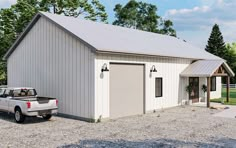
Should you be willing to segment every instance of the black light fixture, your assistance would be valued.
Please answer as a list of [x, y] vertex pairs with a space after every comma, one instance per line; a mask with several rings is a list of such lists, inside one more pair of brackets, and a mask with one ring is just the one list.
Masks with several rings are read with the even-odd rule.
[[105, 63], [102, 67], [101, 72], [108, 72], [110, 70], [107, 68], [107, 64]]
[[151, 72], [157, 72], [156, 67], [155, 69], [155, 65], [153, 65], [150, 71]]

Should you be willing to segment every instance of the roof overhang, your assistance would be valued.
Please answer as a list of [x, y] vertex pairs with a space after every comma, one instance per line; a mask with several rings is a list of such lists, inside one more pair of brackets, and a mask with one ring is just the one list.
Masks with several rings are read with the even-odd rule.
[[[235, 75], [234, 73], [225, 61], [221, 60], [199, 60], [189, 65], [180, 75], [182, 77], [204, 77], [221, 76], [227, 76], [234, 77]], [[222, 66], [223, 68], [226, 72], [221, 74], [215, 72]]]
[[130, 56], [134, 56], [149, 57], [156, 57], [171, 58], [178, 58], [185, 59], [198, 60], [202, 60], [204, 59], [194, 58], [190, 58], [186, 57], [174, 56], [176, 57], [172, 56], [159, 55], [149, 54], [143, 54], [127, 52], [116, 52], [112, 51], [100, 50], [96, 50], [96, 53], [99, 54], [115, 55], [119, 55]]
[[14, 51], [24, 38], [28, 33], [41, 17], [47, 18], [46, 19], [54, 24], [58, 27], [70, 34], [72, 36], [79, 40], [86, 45], [91, 48], [94, 53], [95, 51], [96, 53], [97, 49], [88, 43], [71, 32], [59, 24], [55, 22], [43, 14], [44, 13], [38, 12], [30, 22], [21, 34], [16, 40], [13, 44], [9, 49], [5, 55], [3, 56], [3, 60], [7, 60], [9, 57]]
[[220, 58], [209, 53], [205, 51], [195, 47], [179, 39], [165, 35], [163, 35], [132, 29], [99, 23], [84, 20], [80, 19], [76, 19], [69, 17], [42, 12], [38, 12], [32, 20], [21, 35], [17, 39], [5, 55], [3, 59], [7, 60], [14, 51], [27, 34], [35, 24], [41, 17], [46, 19], [64, 31], [65, 31], [83, 43], [91, 49], [94, 53], [101, 52], [106, 52], [118, 54], [146, 55], [150, 56], [159, 56], [180, 58], [184, 58], [196, 60], [205, 59], [215, 59], [219, 60]]

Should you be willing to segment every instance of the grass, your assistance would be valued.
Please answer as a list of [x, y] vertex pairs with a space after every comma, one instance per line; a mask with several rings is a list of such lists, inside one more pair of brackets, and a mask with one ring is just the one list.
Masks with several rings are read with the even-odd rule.
[[223, 98], [224, 100], [224, 104], [229, 105], [236, 105], [236, 88], [231, 88], [230, 91], [230, 101], [228, 102], [226, 102], [226, 90], [224, 87], [222, 90], [222, 98], [216, 99], [212, 99], [211, 102], [221, 103]]

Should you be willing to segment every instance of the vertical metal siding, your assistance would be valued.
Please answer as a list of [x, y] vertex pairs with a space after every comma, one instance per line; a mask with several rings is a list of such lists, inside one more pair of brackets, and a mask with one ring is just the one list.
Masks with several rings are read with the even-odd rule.
[[222, 90], [222, 86], [221, 77], [216, 77], [216, 91], [212, 91], [210, 95], [212, 95], [210, 97], [212, 98], [210, 99], [220, 98], [223, 96], [221, 94]]
[[38, 90], [38, 94], [44, 96], [55, 97], [59, 99], [59, 112], [65, 114], [88, 118], [94, 118], [94, 92], [95, 86], [94, 71], [95, 67], [94, 63], [95, 55], [89, 48], [52, 23], [41, 17], [39, 20], [8, 59], [8, 85], [11, 87], [23, 86], [28, 87], [33, 87]]
[[[222, 94], [222, 86], [221, 77], [216, 77], [216, 91], [211, 91], [210, 94], [210, 98], [213, 99], [220, 98], [222, 97], [221, 92]], [[207, 78], [200, 78], [199, 81], [199, 85], [200, 89], [199, 87], [200, 93], [200, 99], [205, 99], [203, 98], [204, 96], [206, 100], [206, 97], [207, 93], [204, 94], [203, 90], [202, 92], [202, 85], [207, 85]]]
[[[55, 25], [43, 18], [41, 18], [35, 25], [17, 48], [8, 59], [8, 85], [13, 87], [22, 86], [35, 87], [38, 91], [39, 95], [46, 96], [55, 97], [59, 99], [59, 112], [76, 116], [90, 118], [109, 117], [109, 72], [101, 73], [101, 69], [104, 63], [107, 63], [109, 69], [109, 62], [134, 63], [145, 64], [145, 107], [146, 111], [150, 111], [163, 108], [175, 106], [179, 105], [182, 100], [188, 100], [188, 96], [184, 89], [188, 84], [188, 78], [180, 78], [179, 74], [191, 63], [190, 59], [159, 57], [148, 57], [125, 55], [94, 54], [88, 47], [59, 28]], [[155, 98], [155, 77], [163, 77], [163, 97]], [[217, 77], [217, 92], [211, 94], [212, 97], [218, 97], [221, 93], [221, 79]], [[150, 69], [152, 65], [156, 66], [158, 72], [150, 75]], [[205, 81], [203, 78], [201, 82]]]
[[[134, 63], [145, 64], [145, 109], [147, 112], [152, 111], [156, 109], [160, 109], [179, 105], [189, 100], [188, 94], [185, 89], [189, 82], [187, 78], [180, 77], [180, 73], [188, 66], [191, 64], [192, 60], [190, 59], [175, 58], [159, 57], [150, 57], [127, 55], [97, 54], [95, 62], [96, 66], [95, 67], [95, 97], [95, 107], [96, 111], [95, 117], [98, 118], [101, 116], [104, 118], [108, 118], [109, 116], [109, 72], [101, 73], [102, 64], [106, 63], [109, 69], [109, 62], [126, 63]], [[163, 96], [158, 98], [155, 97], [155, 77], [163, 77]], [[217, 91], [211, 93], [211, 98], [218, 96], [222, 93], [220, 88], [221, 82], [220, 78], [217, 78]], [[152, 65], [156, 65], [157, 73], [153, 73], [150, 76], [150, 70]], [[200, 86], [198, 87], [202, 87], [203, 82], [207, 78], [200, 78]], [[200, 97], [203, 95], [200, 88]]]

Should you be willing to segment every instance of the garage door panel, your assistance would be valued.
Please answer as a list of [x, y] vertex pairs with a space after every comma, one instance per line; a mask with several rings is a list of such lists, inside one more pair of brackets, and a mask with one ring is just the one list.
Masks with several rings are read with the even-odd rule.
[[111, 64], [110, 67], [110, 117], [113, 118], [128, 116], [132, 115], [143, 114], [144, 110], [144, 67], [143, 65], [139, 65], [117, 64]]

